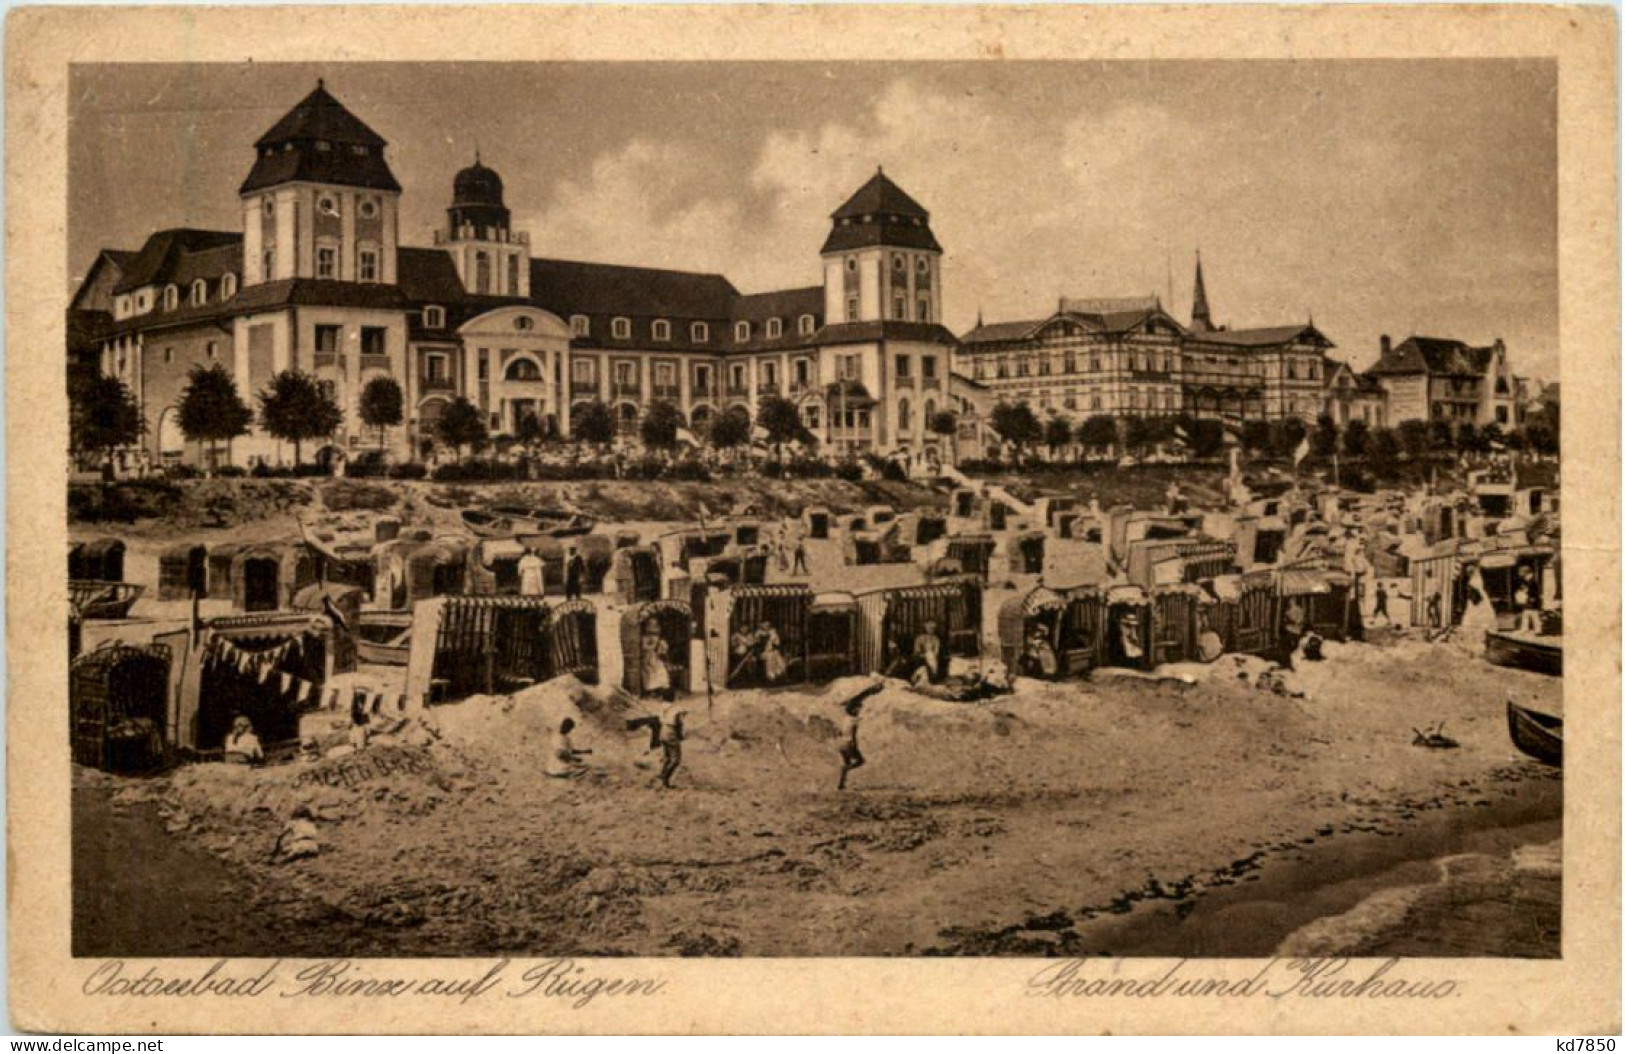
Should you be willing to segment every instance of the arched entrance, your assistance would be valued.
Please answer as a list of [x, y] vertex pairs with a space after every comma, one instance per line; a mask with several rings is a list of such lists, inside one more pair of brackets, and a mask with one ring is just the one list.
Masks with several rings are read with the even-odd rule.
[[622, 435], [628, 435], [635, 432], [638, 424], [638, 406], [630, 401], [617, 404], [615, 412], [617, 428]]

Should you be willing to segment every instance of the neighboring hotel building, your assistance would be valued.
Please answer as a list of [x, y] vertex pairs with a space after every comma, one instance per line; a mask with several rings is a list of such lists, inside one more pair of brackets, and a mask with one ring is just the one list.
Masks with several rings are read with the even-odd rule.
[[1120, 416], [1188, 415], [1235, 420], [1315, 419], [1323, 409], [1325, 377], [1335, 362], [1325, 357], [1332, 344], [1311, 322], [1258, 329], [1230, 329], [1213, 325], [1199, 259], [1191, 324], [1187, 328], [1166, 313], [1156, 297], [1104, 300], [1061, 300], [1056, 312], [1044, 318], [1017, 322], [981, 323], [961, 337], [956, 369], [991, 388], [996, 400], [1026, 402], [1039, 414], [1052, 413], [1075, 420], [1097, 414]]
[[1413, 336], [1395, 347], [1385, 334], [1381, 339], [1381, 357], [1367, 373], [1380, 386], [1386, 398], [1389, 422], [1396, 425], [1407, 420], [1445, 420], [1482, 426], [1494, 423], [1506, 431], [1523, 425], [1520, 389], [1527, 391], [1527, 382], [1510, 374], [1504, 342], [1498, 338], [1488, 347], [1472, 347], [1458, 340]]
[[[826, 451], [950, 452], [928, 424], [936, 410], [970, 406], [980, 389], [949, 390], [953, 335], [942, 326], [941, 254], [926, 211], [879, 171], [836, 211], [822, 251], [822, 285], [745, 295], [720, 275], [532, 258], [527, 234], [512, 229], [499, 175], [476, 160], [455, 177], [445, 226], [429, 249], [400, 244], [399, 207], [402, 190], [385, 160], [385, 141], [344, 107], [319, 85], [256, 142], [254, 164], [239, 190], [241, 231], [157, 231], [138, 251], [105, 250], [98, 255], [69, 308], [70, 359], [124, 379], [143, 406], [149, 431], [137, 460], [158, 464], [195, 458], [178, 427], [176, 407], [192, 365], [222, 363], [250, 404], [275, 373], [292, 367], [311, 373], [337, 399], [346, 417], [336, 444], [352, 451], [377, 444], [358, 411], [360, 391], [372, 377], [393, 376], [404, 390], [408, 421], [385, 440], [396, 456], [413, 456], [451, 399], [463, 395], [486, 412], [493, 433], [513, 433], [528, 414], [568, 435], [574, 408], [602, 399], [629, 432], [654, 400], [670, 401], [696, 428], [733, 405], [756, 411], [760, 398], [774, 392], [792, 400]], [[232, 444], [234, 460], [283, 460], [292, 451], [257, 432]]]

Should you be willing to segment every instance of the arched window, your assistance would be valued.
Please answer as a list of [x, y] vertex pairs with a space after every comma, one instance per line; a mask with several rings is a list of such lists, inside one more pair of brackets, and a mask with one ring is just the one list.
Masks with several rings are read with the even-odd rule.
[[770, 339], [776, 339], [782, 336], [782, 320], [775, 317], [766, 321], [766, 336]]
[[207, 302], [207, 283], [202, 279], [197, 279], [192, 283], [191, 288], [190, 300], [193, 306], [201, 306]]
[[538, 364], [529, 358], [515, 358], [507, 367], [504, 375], [506, 380], [519, 382], [538, 381], [542, 379], [542, 374]]
[[616, 339], [629, 339], [631, 335], [631, 324], [629, 319], [624, 317], [616, 318], [612, 321], [612, 336]]
[[751, 336], [751, 324], [747, 321], [740, 321], [735, 324], [735, 340], [739, 342], [746, 342], [750, 340]]
[[653, 338], [658, 341], [669, 341], [671, 338], [671, 324], [669, 320], [663, 319], [656, 319], [653, 324]]
[[220, 295], [222, 299], [227, 299], [235, 295], [237, 288], [237, 276], [233, 273], [227, 273], [222, 278]]
[[798, 321], [798, 330], [801, 335], [810, 335], [814, 332], [815, 326], [815, 320], [813, 315], [807, 314], [802, 314]]
[[898, 404], [898, 428], [900, 432], [909, 430], [912, 424], [910, 402], [906, 399], [901, 399]]
[[171, 284], [164, 289], [163, 300], [164, 309], [171, 311], [177, 309], [179, 302], [179, 291], [176, 285]]

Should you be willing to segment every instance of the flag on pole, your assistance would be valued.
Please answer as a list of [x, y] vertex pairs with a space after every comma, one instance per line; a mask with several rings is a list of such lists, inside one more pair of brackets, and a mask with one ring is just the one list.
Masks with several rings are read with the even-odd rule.
[[693, 446], [697, 447], [701, 445], [700, 441], [696, 435], [686, 427], [679, 427], [676, 431], [676, 437], [678, 441]]
[[754, 441], [766, 443], [770, 437], [769, 431], [759, 424], [753, 424], [751, 430], [751, 437]]
[[1307, 457], [1310, 451], [1310, 445], [1307, 433], [1300, 442], [1294, 452], [1293, 460], [1294, 469]]

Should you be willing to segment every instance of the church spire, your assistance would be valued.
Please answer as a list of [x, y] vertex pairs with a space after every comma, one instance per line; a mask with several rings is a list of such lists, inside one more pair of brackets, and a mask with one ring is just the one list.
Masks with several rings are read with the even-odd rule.
[[1201, 263], [1200, 253], [1197, 249], [1192, 312], [1192, 328], [1204, 332], [1211, 331], [1213, 327]]

